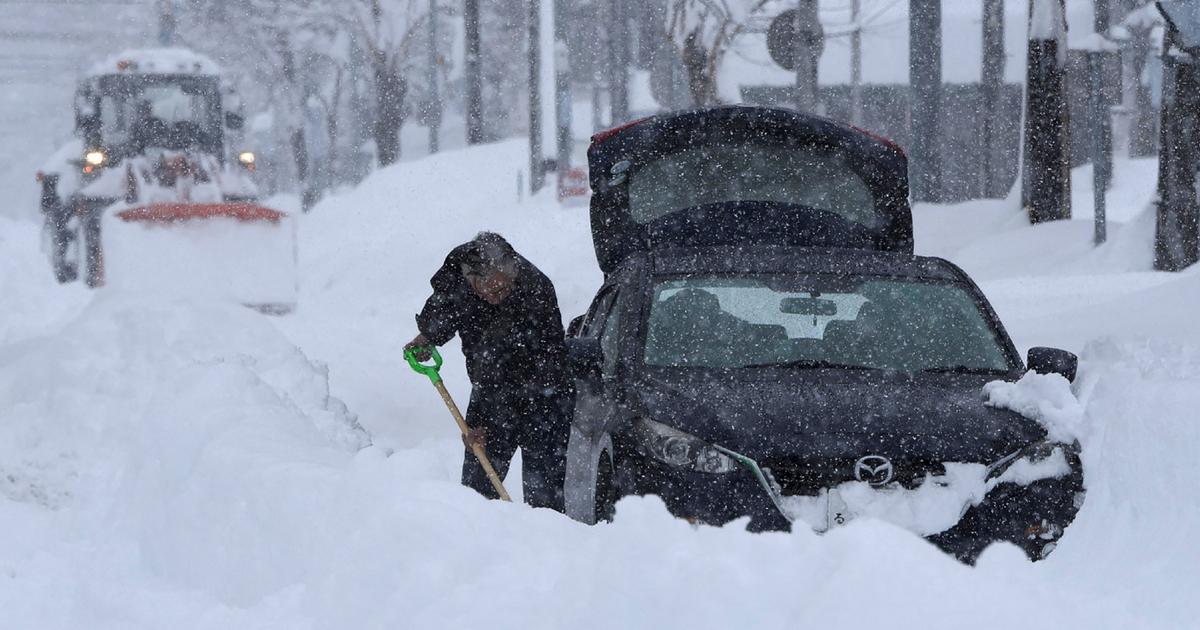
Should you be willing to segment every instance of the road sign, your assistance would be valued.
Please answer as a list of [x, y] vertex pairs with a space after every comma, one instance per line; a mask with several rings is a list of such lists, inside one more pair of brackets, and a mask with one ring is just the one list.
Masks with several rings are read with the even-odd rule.
[[[772, 20], [767, 31], [767, 47], [772, 60], [780, 66], [788, 70], [794, 70], [796, 66], [795, 59], [797, 24], [797, 9], [790, 9], [781, 13]], [[801, 16], [800, 33], [802, 46], [808, 50], [814, 65], [824, 50], [825, 39], [823, 29], [816, 15], [815, 7], [806, 7]], [[808, 3], [814, 0], [801, 0]]]

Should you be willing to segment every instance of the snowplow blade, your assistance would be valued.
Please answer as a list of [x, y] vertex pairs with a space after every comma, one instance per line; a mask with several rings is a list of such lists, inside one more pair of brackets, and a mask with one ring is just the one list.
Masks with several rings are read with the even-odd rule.
[[231, 203], [158, 203], [132, 208], [118, 212], [117, 216], [127, 222], [164, 223], [220, 218], [229, 218], [244, 222], [259, 222], [278, 223], [287, 216], [285, 213], [250, 202], [233, 202]]
[[167, 291], [189, 295], [230, 299], [272, 314], [284, 314], [294, 309], [297, 295], [296, 260], [296, 227], [294, 217], [288, 213], [251, 202], [193, 203], [168, 202], [117, 209], [108, 216], [103, 229], [106, 285], [123, 289]]

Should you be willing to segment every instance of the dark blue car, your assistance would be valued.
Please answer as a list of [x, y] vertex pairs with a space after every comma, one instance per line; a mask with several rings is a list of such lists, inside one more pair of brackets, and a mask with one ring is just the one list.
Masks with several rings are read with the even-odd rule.
[[863, 515], [896, 521], [968, 562], [994, 540], [1011, 540], [1036, 559], [1051, 551], [1084, 497], [1078, 445], [1054, 442], [1040, 424], [1013, 412], [984, 405], [980, 390], [990, 380], [1016, 380], [1030, 368], [1074, 378], [1076, 358], [1063, 350], [1033, 349], [1027, 367], [981, 292], [961, 270], [945, 260], [913, 256], [904, 154], [888, 142], [835, 123], [786, 111], [736, 107], [668, 115], [598, 136], [592, 147], [593, 231], [605, 281], [587, 313], [571, 324], [569, 346], [579, 388], [565, 486], [568, 514], [587, 523], [611, 517], [614, 501], [625, 495], [658, 495], [673, 514], [699, 523], [722, 524], [744, 516], [754, 532], [804, 525], [821, 532]]

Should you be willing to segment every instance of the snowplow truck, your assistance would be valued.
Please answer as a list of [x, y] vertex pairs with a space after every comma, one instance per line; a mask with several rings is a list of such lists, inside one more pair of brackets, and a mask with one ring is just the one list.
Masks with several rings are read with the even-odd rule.
[[[94, 288], [106, 283], [106, 258], [111, 263], [119, 248], [143, 250], [119, 252], [142, 268], [154, 268], [163, 276], [165, 261], [146, 256], [161, 253], [172, 259], [188, 253], [174, 244], [145, 247], [141, 238], [117, 238], [116, 231], [161, 237], [191, 231], [183, 240], [191, 246], [207, 237], [195, 234], [221, 223], [217, 236], [232, 237], [233, 245], [249, 245], [252, 261], [240, 260], [230, 266], [248, 278], [233, 281], [243, 302], [269, 310], [290, 310], [294, 297], [294, 277], [256, 296], [254, 284], [264, 276], [286, 277], [295, 270], [295, 227], [286, 213], [259, 205], [254, 180], [255, 154], [240, 144], [244, 119], [236, 92], [223, 80], [217, 63], [186, 49], [149, 49], [124, 52], [97, 64], [80, 80], [75, 96], [75, 139], [59, 150], [38, 173], [50, 257], [56, 279], [62, 284], [79, 280]], [[236, 246], [210, 241], [208, 260], [181, 263], [183, 273], [239, 257]], [[231, 281], [227, 274], [209, 269], [207, 275], [228, 287]], [[265, 252], [277, 254], [266, 270], [259, 268]], [[250, 231], [274, 243], [256, 243]]]

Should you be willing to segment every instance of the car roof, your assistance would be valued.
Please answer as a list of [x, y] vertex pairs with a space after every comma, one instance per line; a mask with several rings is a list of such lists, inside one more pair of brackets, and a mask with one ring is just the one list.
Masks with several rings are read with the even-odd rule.
[[946, 281], [958, 281], [967, 279], [966, 274], [955, 265], [943, 259], [896, 252], [871, 251], [823, 248], [762, 246], [725, 246], [727, 247], [671, 248], [656, 251], [649, 255], [651, 273], [667, 275], [701, 273], [826, 273], [903, 276]]

